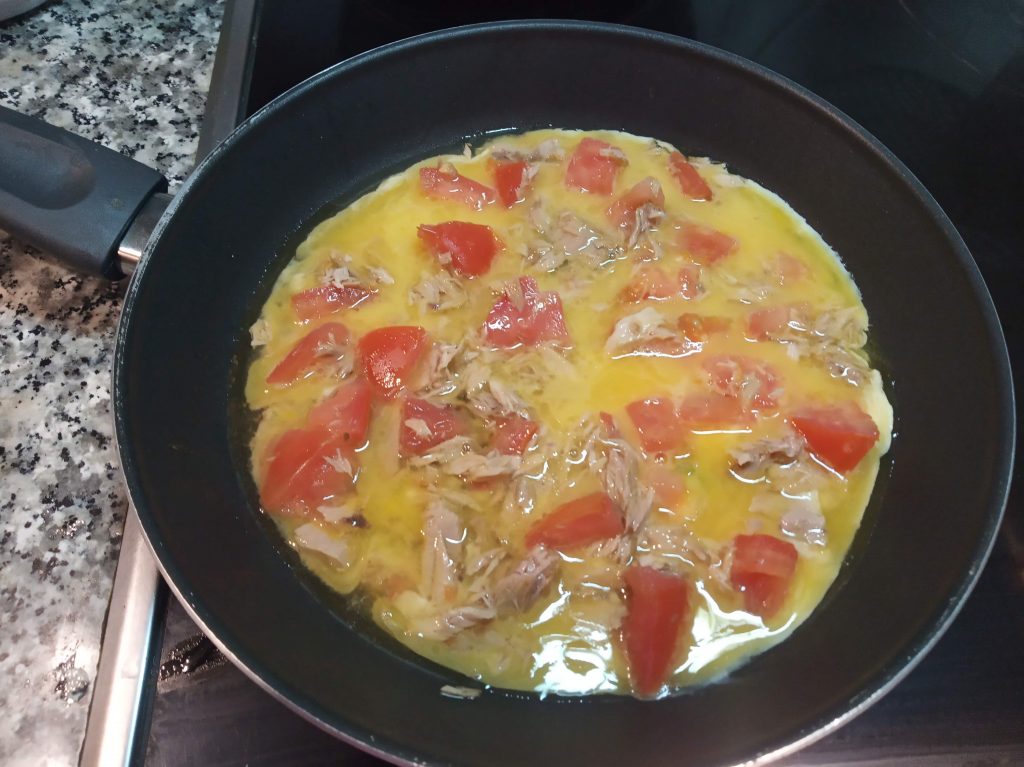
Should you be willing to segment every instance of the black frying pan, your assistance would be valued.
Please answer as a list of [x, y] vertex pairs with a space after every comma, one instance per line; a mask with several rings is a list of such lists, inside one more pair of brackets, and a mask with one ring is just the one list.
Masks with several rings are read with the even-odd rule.
[[[323, 728], [388, 760], [444, 764], [726, 765], [788, 752], [841, 725], [876, 700], [909, 671], [952, 620], [986, 560], [1003, 509], [1013, 456], [1014, 415], [1006, 348], [988, 293], [963, 242], [927, 192], [893, 156], [843, 115], [788, 81], [739, 58], [670, 36], [596, 24], [511, 23], [462, 28], [394, 44], [340, 64], [290, 91], [245, 123], [200, 165], [158, 223], [127, 294], [116, 347], [114, 398], [117, 437], [128, 487], [161, 568], [180, 599], [221, 648], [262, 686]], [[721, 160], [785, 198], [844, 258], [862, 291], [872, 324], [873, 351], [896, 409], [896, 436], [850, 558], [819, 610], [792, 637], [718, 683], [654, 703], [618, 697], [564, 698], [489, 690], [473, 702], [442, 698], [438, 688], [465, 680], [402, 650], [309, 576], [260, 515], [249, 475], [246, 442], [252, 426], [242, 398], [250, 325], [295, 246], [316, 222], [412, 162], [500, 131], [545, 126], [618, 129], [666, 139], [688, 152]], [[15, 177], [0, 164], [0, 225], [72, 254], [110, 274], [117, 240], [158, 180], [143, 173], [121, 193], [119, 167], [97, 202], [77, 202], [78, 223], [53, 223], [61, 188]], [[74, 228], [100, 232], [86, 247]]]

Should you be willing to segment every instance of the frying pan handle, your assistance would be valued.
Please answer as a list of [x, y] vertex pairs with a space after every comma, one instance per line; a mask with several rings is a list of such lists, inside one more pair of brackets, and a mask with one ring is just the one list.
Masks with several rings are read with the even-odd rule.
[[63, 130], [0, 106], [0, 228], [64, 261], [76, 269], [114, 279], [124, 276], [117, 263], [118, 246], [139, 211], [154, 193], [166, 191], [167, 183], [160, 173], [123, 155]]

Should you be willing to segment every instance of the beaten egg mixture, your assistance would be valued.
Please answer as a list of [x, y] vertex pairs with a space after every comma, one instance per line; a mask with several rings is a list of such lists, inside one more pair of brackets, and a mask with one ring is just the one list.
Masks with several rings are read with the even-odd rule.
[[312, 571], [341, 593], [364, 590], [377, 624], [417, 653], [492, 686], [568, 694], [606, 692], [654, 697], [713, 678], [787, 636], [815, 608], [833, 581], [857, 530], [891, 434], [892, 411], [863, 350], [868, 321], [856, 287], [833, 250], [778, 196], [706, 159], [685, 157], [663, 142], [617, 132], [547, 130], [498, 138], [474, 153], [433, 158], [402, 172], [313, 230], [281, 274], [252, 332], [261, 349], [248, 373], [246, 397], [261, 417], [252, 445], [252, 469], [263, 507]]

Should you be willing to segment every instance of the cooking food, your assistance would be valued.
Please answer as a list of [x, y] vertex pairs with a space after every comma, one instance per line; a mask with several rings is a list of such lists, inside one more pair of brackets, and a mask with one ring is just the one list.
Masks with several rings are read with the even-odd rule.
[[493, 686], [558, 693], [617, 692], [651, 698], [716, 677], [787, 635], [810, 614], [834, 579], [857, 529], [891, 434], [892, 411], [864, 351], [869, 321], [855, 286], [833, 250], [777, 196], [709, 160], [685, 156], [664, 142], [618, 133], [547, 130], [498, 138], [478, 151], [419, 162], [315, 228], [282, 273], [251, 333], [259, 352], [249, 369], [246, 396], [261, 417], [252, 444], [252, 467], [262, 506], [315, 574], [341, 593], [363, 593], [377, 623], [416, 652]]

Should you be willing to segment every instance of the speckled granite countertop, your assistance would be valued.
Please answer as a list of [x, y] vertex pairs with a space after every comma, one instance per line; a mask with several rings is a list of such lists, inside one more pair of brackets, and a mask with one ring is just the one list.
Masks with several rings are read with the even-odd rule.
[[[84, 732], [107, 603], [127, 501], [118, 470], [109, 409], [109, 368], [123, 286], [71, 273], [0, 232], [0, 722], [0, 765], [64, 765], [76, 763]], [[121, 3], [110, 0], [62, 0], [0, 25], [0, 104], [40, 118], [111, 147], [161, 170], [175, 188], [191, 167], [222, 13], [221, 0], [153, 0], [143, 3]]]

